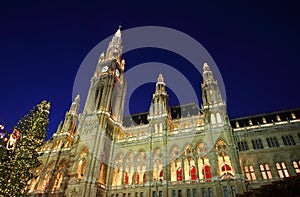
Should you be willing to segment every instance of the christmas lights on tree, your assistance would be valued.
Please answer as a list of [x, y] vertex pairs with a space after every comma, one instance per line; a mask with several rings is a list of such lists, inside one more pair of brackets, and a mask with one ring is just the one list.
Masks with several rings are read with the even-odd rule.
[[39, 153], [38, 155], [37, 149], [44, 145], [44, 140], [46, 135], [50, 105], [50, 103], [43, 101], [31, 110], [28, 115], [25, 115], [18, 123], [12, 134], [10, 136], [7, 142], [3, 140], [0, 141], [1, 144], [0, 149], [1, 147], [0, 170], [0, 196], [25, 196], [27, 192], [27, 187], [30, 180], [34, 177], [36, 169], [42, 164], [38, 159]]

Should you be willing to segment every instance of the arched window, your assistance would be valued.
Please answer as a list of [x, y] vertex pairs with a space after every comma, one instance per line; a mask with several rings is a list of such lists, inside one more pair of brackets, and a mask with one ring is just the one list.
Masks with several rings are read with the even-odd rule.
[[43, 191], [45, 191], [46, 187], [47, 188], [50, 177], [50, 171], [48, 171], [46, 175], [45, 174], [44, 178], [42, 182], [41, 189]]
[[79, 161], [78, 165], [77, 170], [78, 179], [79, 177], [80, 179], [83, 177], [86, 167], [86, 159], [84, 158], [83, 158]]
[[260, 169], [263, 179], [272, 179], [272, 175], [270, 169], [269, 164], [262, 165], [261, 163], [260, 168]]
[[181, 167], [177, 169], [177, 181], [182, 181], [183, 176], [182, 175], [182, 168]]
[[207, 145], [204, 143], [200, 143], [197, 147], [197, 151], [198, 155], [206, 155], [208, 151]]
[[127, 185], [128, 185], [129, 177], [127, 172], [124, 172], [124, 184]]
[[29, 193], [32, 193], [34, 191], [36, 184], [39, 180], [39, 176], [37, 176], [31, 180], [30, 186]]
[[219, 151], [225, 151], [227, 148], [227, 146], [225, 142], [221, 140], [219, 140], [216, 144], [216, 149]]
[[[212, 178], [210, 166], [206, 165], [203, 167], [203, 171], [202, 169], [204, 179], [210, 179]], [[211, 180], [207, 180], [209, 181]]]
[[197, 174], [195, 165], [194, 167], [193, 165], [190, 169], [190, 179], [192, 180], [196, 180], [197, 178]]
[[139, 183], [139, 173], [137, 171], [135, 174], [135, 184], [138, 185]]
[[227, 174], [228, 171], [231, 171], [231, 167], [227, 164], [226, 163], [222, 165], [224, 166], [221, 167], [222, 172], [226, 174]]
[[279, 177], [282, 178], [289, 177], [289, 173], [284, 162], [283, 161], [280, 165], [280, 163], [276, 163], [276, 167], [278, 172]]
[[52, 191], [58, 191], [60, 188], [63, 178], [63, 171], [62, 171], [58, 172], [58, 173], [55, 179]]
[[216, 113], [217, 123], [220, 124], [222, 123], [222, 121], [220, 113]]
[[211, 114], [211, 123], [212, 125], [216, 124], [216, 119], [214, 115], [215, 114]]
[[161, 170], [159, 174], [159, 180], [162, 181], [163, 179], [163, 170]]
[[293, 165], [296, 173], [299, 174], [300, 172], [299, 166], [300, 162], [300, 161], [296, 162], [297, 161], [293, 161]]
[[244, 167], [245, 175], [248, 181], [249, 180], [256, 180], [256, 177], [253, 166], [251, 164], [250, 166], [246, 166]]

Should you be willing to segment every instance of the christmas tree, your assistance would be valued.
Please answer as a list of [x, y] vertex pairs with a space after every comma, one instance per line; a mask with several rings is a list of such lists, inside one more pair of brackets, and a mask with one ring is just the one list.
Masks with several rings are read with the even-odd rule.
[[39, 155], [37, 151], [40, 147], [44, 145], [44, 140], [46, 135], [50, 105], [47, 101], [43, 101], [32, 109], [27, 116], [26, 114], [18, 123], [10, 137], [12, 139], [11, 143], [6, 146], [1, 146], [0, 173], [0, 196], [25, 196], [28, 190], [27, 186], [31, 179], [35, 176], [35, 172], [37, 168], [42, 164], [38, 159]]

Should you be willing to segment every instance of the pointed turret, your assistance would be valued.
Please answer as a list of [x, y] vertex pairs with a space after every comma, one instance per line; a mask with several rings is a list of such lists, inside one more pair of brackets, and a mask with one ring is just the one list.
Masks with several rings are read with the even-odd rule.
[[108, 46], [106, 54], [106, 60], [116, 59], [121, 56], [122, 52], [122, 46], [121, 29], [120, 31], [121, 26], [119, 26], [119, 28], [116, 32]]
[[207, 124], [205, 125], [211, 125], [214, 127], [223, 125], [224, 123], [229, 124], [228, 117], [226, 109], [225, 101], [222, 98], [220, 90], [217, 81], [215, 80], [212, 72], [209, 65], [206, 63], [204, 63], [203, 68], [203, 83], [201, 84], [202, 88], [202, 97], [203, 103], [202, 110], [206, 116], [206, 120]]
[[152, 101], [150, 108], [149, 120], [150, 119], [152, 119], [156, 117], [157, 116], [167, 116], [168, 114], [168, 95], [166, 89], [165, 82], [164, 84], [164, 79], [162, 74], [159, 74], [156, 85], [155, 93], [153, 94]]
[[217, 81], [214, 79], [213, 74], [208, 64], [206, 63], [204, 63], [203, 70], [203, 75], [202, 92], [203, 102], [204, 108], [207, 107], [214, 105], [224, 104]]
[[71, 105], [70, 110], [71, 114], [73, 112], [74, 113], [78, 113], [80, 104], [80, 95], [78, 94], [75, 98]]

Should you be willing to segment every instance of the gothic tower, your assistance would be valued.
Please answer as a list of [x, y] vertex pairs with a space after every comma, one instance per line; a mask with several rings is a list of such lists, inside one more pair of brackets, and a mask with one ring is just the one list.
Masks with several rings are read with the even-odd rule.
[[74, 136], [76, 132], [76, 126], [78, 118], [78, 114], [80, 98], [78, 94], [75, 99], [72, 103], [70, 109], [66, 113], [64, 121], [60, 123], [57, 129], [56, 133], [54, 133], [52, 137], [45, 145], [41, 150], [37, 150], [42, 154], [39, 158], [43, 164], [37, 170], [38, 176], [31, 180], [29, 191], [32, 192], [36, 192], [43, 191], [46, 195], [50, 194], [54, 194], [65, 188], [68, 182], [68, 178], [63, 175], [68, 173], [68, 166], [71, 159], [70, 151], [74, 143]]
[[[167, 165], [168, 161], [167, 152], [168, 152], [167, 147], [167, 135], [168, 135], [171, 122], [171, 117], [170, 110], [168, 104], [169, 95], [166, 90], [166, 85], [162, 74], [159, 74], [155, 88], [155, 91], [152, 97], [148, 118], [149, 124], [149, 128], [151, 133], [152, 139], [150, 143], [150, 151], [153, 157], [150, 161], [150, 165], [148, 169], [152, 169], [152, 178], [149, 174], [149, 181], [156, 180], [162, 182], [166, 182], [169, 175], [169, 166]], [[159, 160], [155, 157], [160, 154], [166, 156], [161, 160]]]
[[101, 54], [96, 68], [92, 77], [89, 91], [83, 112], [79, 117], [78, 133], [76, 137], [78, 145], [74, 153], [75, 159], [73, 163], [71, 184], [69, 184], [68, 193], [75, 193], [80, 196], [104, 196], [109, 183], [110, 157], [114, 148], [113, 142], [118, 133], [121, 128], [126, 90], [126, 86], [124, 78], [124, 69], [125, 61], [121, 59], [122, 51], [122, 41], [120, 28], [118, 29], [110, 42], [105, 55], [104, 53]]
[[237, 192], [241, 192], [245, 190], [240, 166], [238, 158], [238, 152], [236, 147], [232, 129], [227, 112], [226, 104], [222, 97], [217, 81], [214, 79], [213, 74], [208, 64], [204, 62], [203, 71], [203, 83], [201, 84], [202, 88], [202, 97], [203, 103], [202, 110], [204, 114], [205, 125], [205, 129], [207, 134], [206, 143], [211, 149], [209, 156], [211, 160], [211, 170], [212, 176], [216, 178], [220, 177], [223, 179], [234, 177], [238, 180], [240, 180], [240, 183], [236, 185]]

